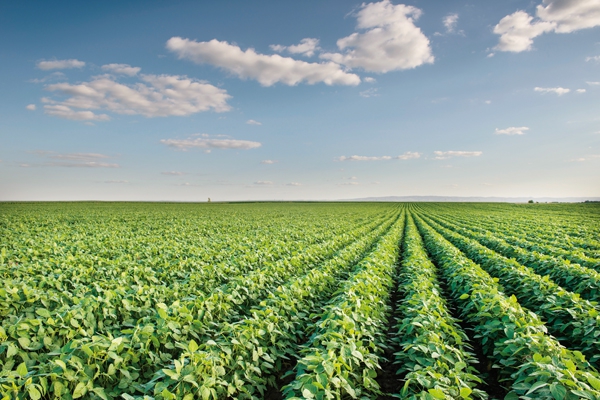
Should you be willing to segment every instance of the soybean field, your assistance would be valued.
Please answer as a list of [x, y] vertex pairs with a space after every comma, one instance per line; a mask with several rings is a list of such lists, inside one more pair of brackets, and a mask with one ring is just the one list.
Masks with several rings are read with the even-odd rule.
[[600, 204], [402, 203], [82, 203], [0, 203], [0, 399], [29, 399], [395, 399], [600, 399]]

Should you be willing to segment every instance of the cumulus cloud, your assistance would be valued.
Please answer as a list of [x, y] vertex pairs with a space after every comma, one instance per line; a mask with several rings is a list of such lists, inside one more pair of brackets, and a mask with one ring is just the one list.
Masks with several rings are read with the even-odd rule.
[[251, 119], [246, 121], [246, 124], [253, 125], [258, 125], [258, 126], [262, 125], [262, 123]]
[[413, 159], [416, 159], [421, 157], [421, 154], [417, 152], [407, 152], [403, 154], [395, 157], [393, 158], [403, 160]]
[[[90, 110], [102, 110], [129, 115], [141, 115], [149, 117], [184, 116], [204, 111], [213, 110], [217, 112], [224, 112], [230, 109], [227, 100], [231, 98], [226, 91], [207, 83], [182, 76], [160, 75], [141, 75], [141, 82], [133, 85], [126, 85], [118, 82], [110, 76], [105, 75], [96, 77], [91, 81], [78, 84], [58, 83], [46, 86], [46, 90], [69, 96], [66, 100], [60, 102], [50, 99], [44, 100], [52, 105], [44, 106], [46, 114], [68, 119], [105, 121], [111, 118], [105, 114], [95, 114]], [[86, 111], [76, 111], [72, 109], [86, 109]]]
[[260, 181], [255, 181], [254, 184], [257, 185], [273, 185], [273, 183], [274, 182], [270, 181], [258, 180]]
[[231, 139], [224, 139], [206, 138], [202, 137], [203, 138], [174, 139], [166, 139], [160, 140], [160, 143], [170, 147], [185, 151], [191, 149], [197, 148], [209, 151], [213, 149], [235, 149], [246, 150], [260, 147], [261, 143], [252, 141]]
[[353, 155], [351, 156], [342, 156], [336, 159], [336, 161], [375, 161], [390, 160], [393, 158], [390, 156], [365, 156]]
[[132, 67], [127, 64], [118, 64], [112, 63], [114, 64], [108, 64], [101, 66], [102, 69], [111, 73], [125, 75], [130, 76], [134, 76], [142, 69], [139, 67]]
[[401, 4], [395, 6], [388, 0], [375, 3], [363, 4], [356, 14], [357, 20], [357, 28], [364, 31], [354, 33], [337, 41], [337, 45], [342, 53], [323, 53], [319, 57], [353, 68], [361, 68], [366, 71], [383, 73], [395, 70], [411, 69], [426, 63], [433, 63], [434, 59], [432, 54], [429, 40], [414, 23], [421, 15], [421, 9]]
[[34, 104], [30, 104], [26, 106], [26, 109], [29, 110], [33, 111], [36, 110], [36, 105]]
[[281, 83], [292, 86], [304, 82], [310, 84], [322, 82], [328, 85], [356, 85], [360, 83], [360, 79], [357, 75], [346, 72], [337, 64], [332, 62], [322, 63], [311, 63], [287, 57], [283, 57], [277, 54], [271, 55], [260, 54], [251, 48], [244, 51], [239, 47], [224, 41], [213, 40], [206, 42], [199, 42], [179, 37], [173, 37], [167, 41], [167, 49], [175, 54], [181, 59], [187, 59], [199, 64], [209, 64], [223, 69], [243, 79], [254, 79], [264, 86], [270, 86], [277, 83]]
[[592, 81], [587, 81], [586, 83], [591, 86], [596, 86], [600, 85], [600, 82]]
[[535, 86], [534, 91], [544, 93], [554, 93], [560, 96], [562, 95], [570, 92], [570, 89], [566, 88], [559, 87], [553, 88], [548, 88], [536, 87]]
[[439, 160], [446, 159], [454, 157], [476, 157], [481, 155], [483, 153], [480, 151], [434, 151], [435, 159]]
[[543, 4], [537, 5], [535, 18], [524, 11], [518, 11], [503, 18], [494, 28], [494, 33], [500, 35], [499, 44], [494, 48], [500, 51], [520, 52], [531, 50], [534, 38], [547, 32], [568, 33], [582, 29], [595, 27], [600, 25], [600, 3], [596, 0], [543, 0]]
[[365, 76], [364, 81], [368, 83], [372, 83], [376, 82], [376, 79], [372, 77], [366, 77]]
[[267, 159], [268, 160], [263, 160], [259, 163], [264, 164], [274, 164], [278, 162], [277, 160], [273, 160]]
[[577, 89], [576, 92], [579, 93], [585, 93], [586, 91], [586, 89]]
[[270, 47], [273, 51], [280, 52], [286, 51], [293, 54], [299, 54], [304, 55], [310, 57], [314, 55], [315, 51], [319, 49], [319, 40], [315, 38], [304, 38], [296, 45], [287, 46], [279, 45], [271, 45]]
[[510, 127], [505, 129], [500, 129], [496, 128], [495, 130], [495, 134], [502, 135], [522, 135], [531, 128], [527, 127]]
[[455, 30], [458, 20], [459, 16], [455, 13], [451, 13], [443, 18], [443, 23], [446, 29], [447, 33], [453, 33]]
[[68, 59], [66, 60], [59, 60], [39, 61], [37, 64], [37, 68], [43, 70], [64, 69], [81, 68], [85, 66], [85, 62], [74, 59]]

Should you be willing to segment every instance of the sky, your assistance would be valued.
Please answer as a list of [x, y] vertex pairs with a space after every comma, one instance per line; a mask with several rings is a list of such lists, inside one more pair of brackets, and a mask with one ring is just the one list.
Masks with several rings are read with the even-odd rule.
[[358, 2], [347, 0], [265, 1], [146, 1], [119, 2], [42, 1], [0, 2], [0, 200], [145, 200], [149, 201], [328, 200], [381, 196], [437, 195], [448, 196], [600, 197], [600, 0], [475, 1], [433, 0]]

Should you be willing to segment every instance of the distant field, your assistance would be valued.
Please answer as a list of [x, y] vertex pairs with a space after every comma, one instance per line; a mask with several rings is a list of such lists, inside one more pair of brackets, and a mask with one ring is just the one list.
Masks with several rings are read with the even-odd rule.
[[219, 204], [127, 203], [0, 203], [0, 392], [3, 399], [227, 399], [384, 399], [393, 398], [432, 399], [600, 399], [600, 204], [415, 203], [246, 203]]

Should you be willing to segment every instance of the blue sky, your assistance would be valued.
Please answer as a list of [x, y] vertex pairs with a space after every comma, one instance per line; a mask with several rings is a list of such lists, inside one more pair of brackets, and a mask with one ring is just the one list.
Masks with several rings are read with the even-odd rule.
[[599, 0], [477, 1], [416, 1], [398, 2], [309, 1], [203, 2], [181, 1], [79, 2], [3, 2], [0, 7], [0, 200], [175, 200], [179, 201], [242, 200], [340, 199], [373, 196], [431, 195], [464, 196], [600, 196], [600, 4]]

